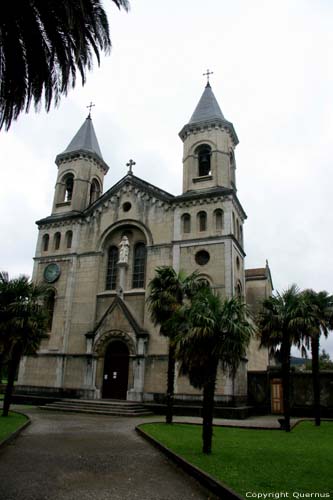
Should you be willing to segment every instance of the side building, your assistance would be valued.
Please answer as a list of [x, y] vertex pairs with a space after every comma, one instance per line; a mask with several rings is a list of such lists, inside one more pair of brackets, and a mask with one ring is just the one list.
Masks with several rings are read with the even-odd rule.
[[[167, 342], [152, 323], [147, 305], [148, 286], [157, 266], [167, 265], [189, 273], [197, 270], [221, 296], [246, 296], [245, 257], [243, 231], [246, 214], [237, 196], [235, 150], [238, 140], [233, 124], [226, 120], [208, 82], [191, 118], [179, 134], [183, 144], [183, 193], [175, 196], [133, 175], [131, 160], [128, 173], [103, 194], [104, 177], [110, 170], [102, 156], [91, 119], [89, 115], [65, 151], [56, 157], [58, 173], [51, 215], [37, 222], [39, 232], [32, 280], [39, 282], [47, 282], [52, 288], [48, 306], [51, 313], [49, 339], [44, 341], [36, 357], [25, 357], [21, 363], [18, 382], [20, 391], [96, 399], [105, 398], [138, 401], [161, 401], [166, 390]], [[219, 374], [216, 394], [219, 401], [245, 400], [247, 393], [247, 369], [265, 370], [268, 363], [268, 351], [260, 351], [254, 339], [235, 379]], [[177, 377], [175, 384], [176, 398], [190, 400], [201, 396], [184, 377]]]

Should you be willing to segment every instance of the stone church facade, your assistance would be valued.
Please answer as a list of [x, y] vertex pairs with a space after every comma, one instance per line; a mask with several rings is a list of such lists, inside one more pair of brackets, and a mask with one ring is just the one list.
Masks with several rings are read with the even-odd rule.
[[[237, 196], [235, 150], [238, 140], [233, 124], [225, 119], [208, 82], [192, 116], [179, 135], [184, 144], [183, 165], [183, 193], [175, 196], [133, 175], [131, 160], [128, 174], [103, 194], [104, 177], [108, 172], [108, 166], [102, 156], [90, 114], [65, 151], [56, 157], [58, 173], [51, 215], [36, 222], [39, 230], [33, 275], [34, 282], [47, 282], [52, 289], [48, 304], [51, 314], [48, 339], [43, 342], [37, 356], [24, 358], [20, 367], [18, 385], [24, 392], [57, 394], [94, 399], [105, 398], [138, 401], [161, 401], [166, 388], [167, 342], [152, 323], [147, 305], [148, 287], [157, 266], [167, 265], [189, 273], [197, 270], [221, 296], [228, 297], [235, 295], [246, 297], [247, 288], [249, 303], [256, 307], [259, 298], [271, 294], [272, 286], [269, 267], [245, 271], [243, 225], [247, 216]], [[217, 386], [217, 400], [246, 399], [248, 370], [265, 370], [268, 363], [268, 351], [258, 349], [258, 343], [254, 338], [234, 381], [220, 373]], [[186, 378], [178, 376], [175, 382], [175, 397], [184, 400], [198, 398], [201, 394], [191, 386]]]

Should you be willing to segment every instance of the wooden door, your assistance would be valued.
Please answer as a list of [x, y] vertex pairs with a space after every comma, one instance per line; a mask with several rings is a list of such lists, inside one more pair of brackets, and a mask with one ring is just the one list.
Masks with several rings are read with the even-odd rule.
[[122, 399], [126, 400], [128, 385], [129, 355], [128, 349], [125, 343], [121, 341], [112, 341], [108, 346], [106, 350], [104, 364], [103, 386], [102, 397], [108, 399]]
[[282, 383], [281, 379], [272, 379], [271, 384], [271, 412], [274, 414], [282, 414], [283, 412], [283, 390]]

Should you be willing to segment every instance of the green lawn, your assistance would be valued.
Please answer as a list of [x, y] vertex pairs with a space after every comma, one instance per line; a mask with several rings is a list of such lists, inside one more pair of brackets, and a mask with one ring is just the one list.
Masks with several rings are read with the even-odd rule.
[[[178, 424], [169, 425], [163, 424], [142, 424], [141, 428], [163, 444], [195, 465], [224, 483], [245, 498], [264, 498], [257, 495], [259, 493], [272, 493], [268, 498], [274, 498], [273, 493], [286, 492], [286, 496], [275, 496], [276, 499], [283, 498], [297, 498], [295, 492], [306, 493], [330, 493], [330, 498], [333, 498], [333, 422], [323, 422], [319, 428], [314, 427], [313, 422], [307, 421], [300, 424], [290, 433], [280, 431], [239, 429], [214, 427], [213, 453], [209, 456], [203, 455], [201, 451], [201, 426]], [[311, 498], [300, 494], [299, 498]], [[319, 498], [319, 495], [312, 495], [312, 498]]]
[[0, 442], [16, 430], [27, 421], [27, 417], [23, 415], [12, 412], [10, 412], [8, 417], [4, 417], [0, 416]]

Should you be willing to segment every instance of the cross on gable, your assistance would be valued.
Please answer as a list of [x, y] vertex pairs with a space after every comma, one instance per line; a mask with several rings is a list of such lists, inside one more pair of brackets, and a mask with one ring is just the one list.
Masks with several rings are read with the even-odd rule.
[[135, 162], [131, 159], [130, 159], [128, 163], [125, 165], [129, 167], [128, 172], [130, 174], [134, 173], [132, 171], [132, 167], [137, 163]]

